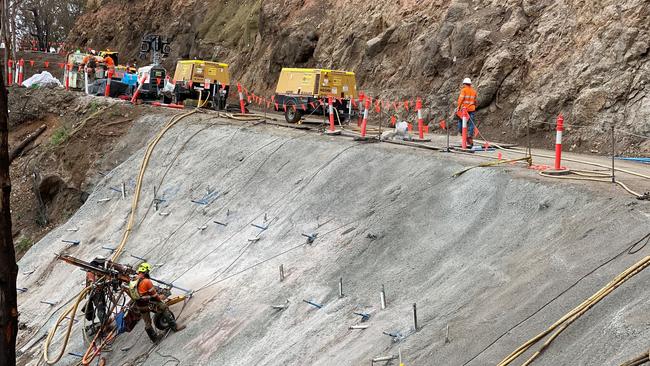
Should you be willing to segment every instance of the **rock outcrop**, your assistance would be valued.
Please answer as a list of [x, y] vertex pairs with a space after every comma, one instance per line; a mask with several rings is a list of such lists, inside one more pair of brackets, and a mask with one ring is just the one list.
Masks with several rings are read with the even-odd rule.
[[[540, 138], [551, 136], [556, 115], [563, 113], [568, 124], [586, 127], [569, 127], [566, 137], [567, 146], [585, 150], [607, 149], [607, 132], [612, 124], [618, 127], [620, 152], [650, 151], [650, 141], [637, 135], [650, 135], [650, 100], [647, 96], [650, 68], [648, 53], [650, 41], [650, 6], [646, 0], [575, 2], [557, 0], [399, 1], [360, 1], [258, 0], [197, 2], [193, 0], [167, 0], [136, 2], [109, 0], [82, 17], [69, 37], [69, 44], [120, 49], [130, 60], [137, 56], [139, 40], [146, 33], [160, 33], [172, 38], [173, 55], [166, 62], [170, 67], [178, 57], [214, 59], [231, 63], [234, 77], [260, 92], [272, 93], [281, 66], [331, 67], [356, 71], [360, 88], [380, 97], [391, 99], [419, 96], [425, 97], [429, 120], [448, 119], [461, 79], [466, 76], [473, 78], [478, 88], [481, 109], [478, 115], [484, 133], [497, 140], [522, 138], [529, 126]], [[533, 139], [542, 144], [546, 139]]]

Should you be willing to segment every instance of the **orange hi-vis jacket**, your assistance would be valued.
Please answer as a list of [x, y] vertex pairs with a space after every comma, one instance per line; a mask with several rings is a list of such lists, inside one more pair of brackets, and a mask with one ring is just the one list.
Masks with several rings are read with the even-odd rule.
[[458, 100], [458, 110], [461, 110], [462, 108], [466, 108], [468, 112], [473, 112], [476, 110], [477, 100], [477, 92], [469, 85], [465, 85], [461, 91]]

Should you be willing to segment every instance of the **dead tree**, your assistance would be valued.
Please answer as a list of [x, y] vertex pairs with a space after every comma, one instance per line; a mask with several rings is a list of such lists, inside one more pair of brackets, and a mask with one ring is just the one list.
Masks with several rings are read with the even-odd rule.
[[12, 236], [12, 229], [10, 209], [10, 199], [11, 185], [9, 171], [8, 128], [8, 103], [2, 68], [0, 68], [0, 335], [0, 365], [16, 365], [16, 352], [15, 348], [18, 324], [16, 281], [18, 268], [16, 263], [15, 252]]

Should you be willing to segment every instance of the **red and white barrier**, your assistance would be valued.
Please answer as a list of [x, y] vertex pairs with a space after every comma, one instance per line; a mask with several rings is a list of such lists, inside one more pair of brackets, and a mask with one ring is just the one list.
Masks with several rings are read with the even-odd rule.
[[420, 98], [417, 98], [416, 102], [416, 106], [418, 122], [419, 139], [421, 140], [424, 139], [424, 130], [422, 113], [421, 108], [422, 110], [422, 102]]
[[133, 104], [136, 104], [136, 101], [139, 95], [140, 91], [141, 88], [144, 83], [147, 76], [148, 75], [144, 74], [139, 81], [138, 85], [135, 91], [131, 100], [132, 105]]
[[366, 96], [362, 93], [359, 94], [358, 105], [359, 113], [357, 125], [360, 126], [362, 125], [363, 119], [364, 101], [365, 97]]
[[22, 86], [24, 77], [24, 59], [20, 59], [19, 63], [18, 76], [18, 86]]
[[555, 157], [555, 167], [554, 165], [555, 170], [561, 170], [561, 164], [562, 142], [562, 136], [564, 128], [563, 129], [564, 120], [562, 115], [560, 114], [557, 118], [556, 134]]
[[462, 149], [467, 149], [468, 131], [468, 125], [469, 115], [466, 108], [462, 108], [461, 112], [462, 124], [462, 140], [461, 145]]
[[329, 131], [333, 132], [334, 130], [335, 132], [334, 110], [333, 105], [333, 97], [329, 95], [328, 100], [329, 122], [330, 124]]
[[13, 60], [9, 59], [8, 61], [7, 82], [7, 86], [12, 86], [13, 82]]
[[247, 113], [245, 111], [245, 104], [244, 97], [241, 84], [239, 83], [238, 82], [237, 86], [239, 97], [239, 98], [241, 113], [243, 114]]
[[64, 72], [65, 89], [69, 91], [71, 73], [72, 65], [66, 64], [66, 66]]
[[361, 137], [365, 139], [367, 124], [368, 116], [368, 112], [371, 106], [371, 102], [369, 98], [365, 98], [365, 102], [363, 114], [363, 119], [361, 127]]
[[115, 72], [111, 69], [109, 69], [107, 73], [107, 78], [106, 83], [104, 96], [107, 97], [111, 96], [110, 95], [110, 88], [111, 80], [113, 76], [113, 72]]

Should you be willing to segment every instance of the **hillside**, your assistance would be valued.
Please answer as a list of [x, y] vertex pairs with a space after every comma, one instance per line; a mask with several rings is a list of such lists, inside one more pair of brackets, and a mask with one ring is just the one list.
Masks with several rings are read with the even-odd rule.
[[[646, 246], [627, 247], [647, 234], [649, 205], [618, 190], [559, 183], [541, 177], [534, 171], [515, 167], [476, 169], [455, 178], [451, 175], [478, 158], [436, 153], [387, 144], [361, 144], [348, 139], [262, 125], [242, 124], [199, 113], [182, 121], [162, 138], [147, 166], [134, 227], [120, 262], [135, 265], [143, 257], [154, 265], [153, 275], [195, 292], [187, 304], [172, 307], [187, 328], [169, 336], [153, 351], [140, 323], [131, 333], [121, 335], [105, 355], [109, 365], [368, 365], [371, 358], [396, 354], [401, 349], [406, 365], [492, 365], [589, 296], [617, 274], [647, 254]], [[143, 152], [142, 148], [98, 182], [83, 206], [62, 226], [53, 230], [21, 259], [18, 286], [29, 289], [19, 295], [21, 365], [36, 365], [42, 353], [42, 336], [52, 326], [59, 309], [82, 288], [84, 273], [53, 258], [53, 253], [65, 253], [87, 260], [109, 253], [124, 234]], [[535, 365], [616, 365], [648, 348], [647, 300], [643, 289], [650, 273], [646, 271], [629, 281], [568, 328], [540, 358]], [[169, 117], [151, 114], [137, 120], [123, 138], [127, 141], [132, 133], [142, 139], [143, 125], [151, 136]], [[84, 349], [80, 322], [74, 326], [71, 343], [60, 365], [75, 365]], [[370, 314], [366, 330], [350, 330], [362, 320], [355, 312]], [[417, 303], [419, 330], [414, 331], [411, 304]], [[388, 308], [380, 309], [379, 290], [386, 288]], [[49, 353], [61, 347], [62, 327]], [[113, 188], [126, 184], [126, 200]], [[161, 200], [156, 211], [153, 200], [155, 187]], [[338, 282], [342, 277], [344, 298], [338, 298]], [[318, 234], [310, 245], [301, 234]], [[279, 281], [279, 265], [285, 268], [286, 280]], [[62, 240], [80, 240], [74, 247]], [[320, 310], [302, 300], [323, 305]], [[286, 304], [284, 311], [271, 307]]]
[[564, 113], [567, 123], [580, 127], [570, 127], [567, 145], [571, 150], [609, 152], [608, 130], [613, 123], [618, 128], [620, 153], [650, 152], [650, 140], [635, 135], [650, 135], [650, 100], [647, 89], [649, 81], [650, 8], [645, 0], [580, 2], [551, 1], [421, 1], [403, 0], [351, 1], [271, 0], [216, 1], [170, 0], [153, 1], [97, 0], [69, 35], [68, 44], [98, 48], [111, 47], [129, 56], [123, 60], [136, 60], [141, 36], [154, 31], [172, 38], [173, 55], [165, 62], [171, 68], [177, 58], [203, 58], [230, 62], [235, 78], [259, 93], [271, 95], [281, 66], [306, 66], [348, 69], [357, 72], [360, 87], [373, 95], [390, 100], [418, 96], [424, 97], [428, 120], [447, 119], [461, 79], [467, 75], [475, 80], [479, 93], [481, 131], [493, 140], [522, 141], [528, 122], [535, 135], [532, 143], [539, 145], [552, 141], [551, 131], [557, 114]]

